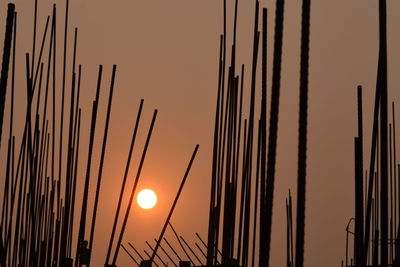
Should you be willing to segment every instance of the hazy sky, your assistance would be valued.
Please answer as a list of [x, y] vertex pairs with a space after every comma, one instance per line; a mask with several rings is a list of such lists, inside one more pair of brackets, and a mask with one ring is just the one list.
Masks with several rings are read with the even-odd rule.
[[[208, 223], [213, 126], [217, 89], [219, 36], [222, 31], [222, 0], [149, 0], [143, 1], [121, 0], [72, 0], [70, 4], [69, 43], [71, 49], [73, 27], [79, 27], [77, 62], [83, 65], [82, 106], [84, 110], [83, 141], [88, 139], [91, 102], [94, 97], [98, 64], [104, 65], [104, 81], [101, 96], [101, 116], [96, 144], [100, 144], [112, 64], [118, 64], [104, 175], [94, 251], [93, 266], [99, 266], [103, 263], [138, 106], [141, 98], [145, 99], [139, 142], [136, 147], [128, 187], [132, 186], [136, 168], [153, 111], [157, 107], [159, 113], [139, 187], [151, 187], [159, 194], [159, 203], [154, 210], [144, 211], [135, 206], [132, 210], [123, 243], [130, 241], [138, 248], [146, 248], [144, 240], [152, 241], [158, 236], [195, 145], [200, 143], [200, 149], [172, 219], [177, 230], [194, 246], [196, 231], [205, 239]], [[309, 136], [306, 217], [305, 266], [338, 266], [345, 253], [345, 227], [354, 210], [353, 138], [356, 134], [356, 85], [364, 85], [365, 143], [364, 152], [368, 156], [378, 52], [378, 0], [313, 0], [311, 8], [310, 80], [309, 89]], [[295, 200], [296, 193], [300, 31], [301, 1], [286, 0], [283, 44], [282, 82], [273, 223], [271, 261], [273, 266], [285, 266], [286, 239], [285, 198], [290, 187]], [[400, 32], [399, 1], [388, 0], [388, 12], [389, 98], [398, 104], [400, 80]], [[244, 63], [247, 67], [245, 82], [247, 93], [250, 85], [249, 76], [253, 28], [254, 1], [239, 1], [238, 34], [238, 64]], [[18, 65], [24, 66], [24, 54], [31, 51], [33, 1], [15, 0], [18, 15]], [[259, 6], [269, 8], [268, 27], [269, 41], [268, 70], [271, 75], [275, 1], [261, 1]], [[38, 35], [42, 36], [46, 15], [50, 15], [53, 1], [40, 0]], [[64, 15], [65, 1], [57, 1], [59, 33], [61, 37]], [[80, 173], [82, 191], [87, 146], [83, 145]], [[122, 250], [117, 265], [122, 267], [134, 264]], [[24, 103], [25, 86], [22, 74], [19, 88], [20, 104]], [[58, 41], [58, 56], [61, 61], [62, 37]], [[97, 163], [101, 147], [97, 145], [94, 151]], [[228, 45], [231, 41], [231, 27], [228, 27]], [[7, 5], [2, 2], [2, 19]], [[234, 1], [228, 1], [230, 12]], [[166, 237], [174, 240], [169, 230]], [[258, 74], [258, 91], [261, 80]], [[227, 19], [232, 20], [231, 11]]]

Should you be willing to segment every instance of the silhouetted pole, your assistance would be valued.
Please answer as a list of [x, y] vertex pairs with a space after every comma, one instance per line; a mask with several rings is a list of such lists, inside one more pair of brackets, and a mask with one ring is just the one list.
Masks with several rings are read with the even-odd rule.
[[354, 140], [355, 169], [355, 231], [354, 235], [355, 243], [354, 260], [356, 266], [361, 266], [362, 253], [363, 235], [363, 198], [362, 194], [363, 188], [363, 178], [361, 166], [361, 142], [359, 137], [355, 137]]
[[219, 100], [223, 98], [221, 85], [223, 64], [222, 60], [223, 48], [223, 38], [221, 35], [220, 40], [220, 52], [219, 61], [218, 86], [217, 99], [214, 130], [213, 141], [212, 168], [211, 175], [211, 188], [209, 214], [208, 238], [207, 261], [207, 265], [211, 266], [214, 262], [214, 258], [216, 254], [214, 249], [215, 241], [216, 230], [215, 226], [216, 222], [215, 205], [217, 193], [217, 186], [218, 164], [219, 146], [220, 126], [220, 113], [222, 109], [220, 106], [221, 100]]
[[183, 178], [172, 206], [165, 222], [155, 247], [152, 255], [150, 259], [151, 263], [154, 259], [155, 254], [156, 255], [158, 248], [163, 237], [166, 229], [169, 223], [170, 219], [172, 215], [183, 188], [190, 170], [193, 162], [197, 153], [199, 146], [200, 145], [196, 145], [188, 166]]
[[397, 164], [396, 159], [396, 133], [395, 128], [396, 130], [395, 124], [396, 126], [395, 113], [394, 102], [392, 102], [392, 109], [393, 129], [393, 164], [394, 184], [394, 235], [397, 236], [397, 231], [398, 233], [397, 226], [397, 216], [398, 212], [397, 209], [398, 205], [397, 201], [398, 195], [396, 194], [400, 193], [400, 190], [398, 190], [397, 180], [397, 176], [396, 165]]
[[[98, 79], [97, 83], [96, 96], [95, 100], [93, 101], [92, 112], [91, 125], [89, 142], [88, 157], [87, 163], [85, 180], [83, 196], [81, 214], [80, 220], [78, 237], [77, 244], [77, 252], [76, 250], [77, 260], [79, 257], [80, 249], [85, 237], [86, 218], [88, 197], [90, 179], [91, 165], [93, 148], [96, 123], [99, 97], [102, 75], [102, 64], [99, 67]], [[75, 261], [75, 267], [79, 266], [78, 265], [78, 261]]]
[[[14, 25], [15, 5], [13, 4], [8, 4], [5, 38], [4, 41], [3, 56], [1, 73], [0, 82], [0, 146], [1, 148], [2, 132], [3, 122], [5, 105], [7, 85], [10, 58], [11, 46]], [[3, 194], [4, 197], [2, 213], [2, 218], [0, 228], [0, 252], [2, 256], [0, 256], [0, 266], [6, 266], [7, 248], [7, 234], [3, 240], [3, 228], [6, 234], [7, 232], [7, 224], [4, 220], [4, 216], [5, 208], [8, 212], [8, 185], [10, 179], [8, 174], [6, 174], [6, 179], [5, 186]], [[7, 172], [9, 169], [11, 142], [8, 142], [7, 165]], [[11, 133], [12, 121], [10, 121], [10, 141], [11, 139]], [[11, 115], [13, 113], [11, 105]], [[13, 51], [15, 54], [15, 45]], [[13, 69], [14, 67], [14, 58], [13, 60]], [[13, 79], [14, 77], [14, 70], [13, 73]], [[13, 97], [13, 91], [12, 93], [12, 99]], [[5, 244], [2, 242], [5, 241]]]
[[260, 153], [260, 169], [260, 215], [259, 226], [260, 224], [259, 237], [259, 266], [264, 267], [266, 264], [266, 256], [265, 251], [267, 250], [267, 246], [265, 241], [267, 238], [267, 228], [262, 226], [264, 226], [267, 224], [266, 213], [266, 165], [267, 159], [266, 155], [267, 151], [267, 87], [267, 26], [268, 10], [263, 8], [263, 19], [262, 52], [262, 96], [261, 103], [260, 126], [261, 128]]
[[364, 144], [363, 123], [363, 104], [362, 87], [360, 84], [357, 88], [357, 97], [358, 119], [358, 138], [359, 142], [358, 146], [359, 160], [358, 172], [360, 185], [360, 189], [358, 193], [359, 194], [359, 212], [358, 210], [360, 220], [359, 221], [360, 235], [360, 246], [358, 249], [360, 256], [358, 259], [360, 265], [362, 264], [362, 260], [364, 256], [362, 255], [363, 251], [362, 247], [364, 242], [363, 238], [364, 232], [364, 204], [365, 206], [364, 200], [363, 179], [364, 163], [363, 165], [364, 152], [363, 154], [364, 149], [363, 148]]
[[144, 162], [148, 147], [152, 133], [154, 125], [157, 115], [158, 110], [154, 110], [153, 117], [151, 122], [150, 127], [141, 158], [134, 183], [130, 197], [122, 226], [118, 241], [117, 242], [114, 256], [112, 261], [112, 265], [115, 265], [117, 257], [118, 257], [119, 248], [122, 241], [128, 218], [129, 218], [130, 211], [133, 200], [134, 195], [137, 187]]
[[303, 267], [304, 263], [305, 214], [306, 182], [307, 145], [307, 127], [308, 121], [307, 117], [308, 109], [308, 85], [309, 49], [310, 27], [310, 0], [303, 0], [302, 9], [302, 19], [301, 42], [300, 76], [300, 97], [299, 120], [299, 130], [298, 153], [298, 180], [297, 184], [298, 188], [297, 199], [297, 206], [296, 213], [297, 211], [296, 224], [296, 242], [295, 267]]
[[0, 81], [0, 148], [1, 146], [1, 141], [4, 112], [6, 96], [6, 91], [8, 78], [8, 74], [10, 58], [11, 46], [13, 29], [15, 5], [11, 3], [8, 4], [6, 24], [6, 29], [4, 43], [3, 54], [1, 74]]
[[261, 133], [262, 131], [261, 126], [261, 122], [259, 119], [258, 128], [258, 133], [257, 148], [256, 167], [256, 171], [255, 192], [255, 197], [253, 213], [253, 226], [252, 247], [252, 253], [251, 257], [252, 259], [251, 263], [251, 267], [255, 267], [255, 259], [256, 243], [257, 225], [258, 205], [259, 186], [260, 166], [260, 158], [261, 138]]
[[286, 197], [286, 218], [287, 222], [286, 229], [286, 263], [287, 267], [291, 267], [290, 256], [290, 243], [289, 222], [289, 213], [288, 200]]
[[[102, 177], [102, 173], [103, 169], [105, 153], [109, 126], [110, 117], [112, 102], [114, 88], [116, 68], [116, 65], [113, 65], [112, 75], [110, 89], [106, 118], [104, 133], [103, 138], [101, 156], [97, 182], [96, 191], [94, 202], [92, 219], [90, 235], [89, 244], [89, 251], [92, 251], [94, 236], [95, 228], [97, 213], [99, 196]], [[89, 253], [89, 260], [86, 267], [89, 267], [92, 253]]]
[[[399, 242], [400, 238], [400, 219], [399, 221], [399, 225], [397, 225], [396, 245], [395, 246], [395, 256], [394, 265], [395, 267], [399, 267], [400, 265], [400, 246]], [[397, 167], [397, 176], [400, 177], [400, 164], [398, 164]], [[400, 193], [400, 190], [399, 191]]]
[[[69, 2], [69, 1], [70, 0], [66, 0], [65, 20], [64, 27], [64, 38], [63, 59], [63, 64], [62, 85], [61, 107], [60, 129], [59, 148], [59, 170], [58, 176], [60, 180], [62, 176], [62, 159], [63, 151], [62, 153], [63, 143], [63, 135], [64, 129], [63, 131], [64, 121], [64, 110], [65, 88], [65, 81], [66, 63], [67, 47], [68, 25]], [[60, 195], [60, 191], [61, 183], [59, 185], [58, 192]], [[62, 207], [57, 207], [58, 209]], [[78, 241], [79, 243], [79, 239], [78, 237]]]
[[[375, 96], [373, 124], [371, 146], [370, 162], [369, 171], [368, 187], [367, 198], [366, 217], [365, 222], [365, 229], [364, 227], [365, 232], [363, 257], [364, 257], [363, 261], [363, 265], [366, 265], [367, 259], [370, 236], [371, 215], [372, 211], [372, 197], [374, 184], [375, 166], [377, 159], [376, 160], [377, 154], [378, 132], [379, 109], [381, 98], [381, 93], [378, 86], [378, 80], [377, 82]], [[378, 198], [375, 196], [375, 205], [378, 201]], [[376, 186], [375, 195], [378, 189]]]
[[126, 182], [128, 175], [131, 160], [134, 146], [140, 121], [144, 100], [142, 99], [140, 103], [136, 121], [132, 138], [128, 155], [127, 163], [125, 169], [124, 175], [118, 202], [116, 212], [114, 219], [113, 226], [112, 230], [106, 258], [106, 264], [107, 262], [108, 264], [111, 253], [112, 246], [116, 229], [117, 224], [121, 205], [122, 204], [122, 200], [125, 189]]
[[276, 4], [275, 25], [274, 53], [273, 62], [272, 84], [270, 116], [270, 123], [268, 141], [267, 173], [266, 178], [266, 225], [260, 227], [266, 227], [266, 239], [261, 241], [266, 243], [266, 251], [260, 252], [260, 260], [259, 267], [269, 267], [270, 249], [271, 244], [272, 226], [273, 198], [274, 194], [275, 170], [278, 130], [278, 124], [280, 89], [282, 46], [283, 31], [284, 9], [284, 0], [277, 0]]
[[379, 46], [379, 56], [378, 77], [379, 89], [381, 92], [380, 129], [381, 137], [380, 141], [381, 147], [381, 200], [381, 263], [382, 267], [388, 267], [388, 138], [387, 134], [388, 130], [388, 111], [387, 100], [388, 96], [387, 89], [387, 45], [386, 22], [386, 0], [381, 0], [379, 3], [379, 35], [380, 39]]

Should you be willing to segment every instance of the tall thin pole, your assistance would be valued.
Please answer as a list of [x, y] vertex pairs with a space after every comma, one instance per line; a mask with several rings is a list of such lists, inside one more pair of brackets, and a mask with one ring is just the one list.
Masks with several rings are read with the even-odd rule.
[[266, 240], [262, 240], [266, 243], [266, 251], [261, 252], [266, 254], [264, 259], [259, 263], [260, 267], [264, 266], [269, 267], [269, 264], [271, 240], [272, 230], [271, 232], [272, 224], [273, 200], [274, 192], [275, 172], [275, 168], [277, 144], [279, 104], [280, 89], [280, 85], [282, 49], [284, 10], [284, 0], [277, 0], [275, 19], [275, 29], [274, 52], [273, 64], [272, 85], [271, 98], [270, 119], [270, 123], [268, 141], [267, 173], [266, 180]]
[[141, 172], [144, 162], [148, 147], [152, 133], [154, 125], [157, 115], [157, 110], [155, 110], [153, 114], [153, 116], [148, 134], [145, 144], [141, 159], [138, 168], [136, 176], [133, 187], [128, 204], [121, 230], [117, 243], [114, 256], [112, 261], [112, 265], [115, 265], [117, 257], [118, 257], [119, 248], [122, 241], [122, 237], [123, 237], [126, 226], [128, 220], [133, 199], [139, 180]]
[[388, 267], [388, 128], [388, 111], [387, 100], [388, 96], [387, 89], [387, 46], [386, 23], [386, 0], [379, 1], [379, 31], [380, 35], [379, 52], [378, 81], [379, 85], [379, 89], [381, 92], [380, 128], [381, 136], [380, 142], [381, 146], [381, 198], [381, 265], [384, 267]]
[[114, 219], [113, 226], [112, 230], [106, 258], [106, 264], [107, 262], [108, 264], [111, 253], [112, 245], [114, 238], [115, 233], [119, 215], [120, 209], [122, 202], [122, 200], [125, 189], [126, 182], [129, 170], [132, 155], [135, 142], [137, 133], [139, 126], [141, 115], [144, 101], [142, 98], [141, 100], [136, 120], [133, 134], [132, 139], [130, 146], [127, 163], [126, 166], [122, 185], [115, 216]]
[[304, 247], [305, 225], [305, 208], [306, 186], [306, 171], [307, 149], [307, 127], [308, 119], [307, 121], [308, 103], [308, 77], [309, 55], [310, 22], [310, 0], [303, 0], [302, 13], [301, 53], [300, 70], [300, 91], [299, 126], [298, 158], [298, 183], [297, 206], [296, 231], [296, 244], [295, 267], [303, 267], [304, 263]]
[[[89, 143], [88, 156], [86, 171], [85, 182], [83, 196], [81, 214], [80, 222], [79, 227], [79, 231], [77, 245], [76, 257], [79, 258], [79, 256], [82, 244], [85, 237], [85, 230], [86, 220], [87, 206], [89, 186], [90, 180], [91, 164], [93, 147], [97, 117], [97, 113], [99, 97], [100, 90], [101, 86], [102, 72], [102, 64], [99, 67], [98, 79], [97, 83], [96, 96], [95, 100], [93, 102], [92, 109], [92, 113], [90, 133]], [[75, 267], [79, 266], [78, 265], [78, 260], [77, 260], [75, 262]]]
[[[101, 154], [99, 170], [96, 189], [92, 219], [90, 234], [89, 247], [89, 251], [92, 251], [94, 235], [97, 213], [99, 196], [102, 176], [106, 146], [109, 126], [110, 117], [112, 102], [114, 88], [116, 68], [116, 65], [113, 65], [112, 75], [110, 89], [108, 104], [107, 110], [105, 127], [104, 131]], [[87, 265], [90, 266], [91, 252], [89, 258]]]
[[4, 43], [3, 54], [2, 66], [0, 80], [0, 148], [1, 146], [1, 141], [3, 121], [5, 104], [6, 96], [6, 92], [8, 76], [9, 65], [12, 39], [13, 28], [15, 9], [15, 5], [11, 3], [8, 5], [6, 25], [6, 30]]
[[165, 222], [155, 247], [152, 255], [149, 261], [153, 261], [154, 257], [157, 252], [159, 246], [164, 235], [166, 229], [169, 223], [169, 222], [181, 193], [184, 185], [188, 176], [190, 170], [193, 162], [197, 153], [199, 146], [200, 145], [196, 145], [196, 146], [193, 153], [183, 178], [172, 206]]
[[264, 242], [267, 238], [267, 229], [263, 226], [267, 224], [266, 213], [266, 167], [267, 135], [266, 125], [267, 111], [267, 26], [268, 10], [263, 8], [263, 27], [262, 60], [262, 90], [261, 111], [260, 120], [261, 134], [260, 132], [261, 138], [260, 151], [261, 155], [260, 170], [260, 216], [259, 245], [259, 267], [265, 266], [266, 262], [266, 257], [265, 252], [267, 249], [266, 242]]

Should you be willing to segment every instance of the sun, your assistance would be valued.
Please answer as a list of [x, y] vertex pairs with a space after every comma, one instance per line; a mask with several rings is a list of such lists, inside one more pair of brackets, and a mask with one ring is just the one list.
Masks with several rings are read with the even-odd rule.
[[149, 189], [144, 189], [140, 191], [137, 197], [137, 202], [140, 207], [144, 209], [150, 209], [152, 208], [156, 205], [157, 201], [157, 196], [156, 194], [153, 190]]

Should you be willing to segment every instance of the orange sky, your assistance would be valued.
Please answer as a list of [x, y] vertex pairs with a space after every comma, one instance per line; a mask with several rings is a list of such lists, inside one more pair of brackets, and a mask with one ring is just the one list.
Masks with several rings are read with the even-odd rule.
[[[219, 42], [219, 35], [222, 31], [222, 0], [149, 0], [143, 1], [121, 0], [72, 0], [70, 4], [69, 44], [72, 44], [73, 27], [79, 27], [78, 62], [83, 65], [82, 105], [84, 112], [82, 158], [86, 158], [91, 105], [95, 92], [97, 70], [99, 63], [104, 66], [100, 116], [94, 152], [94, 161], [98, 163], [112, 64], [118, 64], [106, 158], [92, 265], [99, 266], [103, 264], [139, 102], [141, 98], [145, 99], [139, 139], [136, 144], [128, 188], [131, 187], [153, 111], [156, 107], [159, 112], [139, 187], [155, 189], [159, 197], [157, 207], [146, 212], [135, 205], [131, 212], [123, 243], [130, 241], [138, 248], [146, 248], [145, 240], [152, 241], [159, 233], [177, 191], [195, 145], [200, 143], [200, 149], [172, 219], [174, 227], [194, 246], [196, 231], [205, 239], [208, 221], [213, 125], [216, 95]], [[356, 85], [364, 85], [365, 140], [370, 140], [373, 101], [378, 55], [377, 0], [313, 0], [311, 10], [311, 48], [310, 53], [308, 182], [307, 187], [305, 257], [305, 266], [338, 266], [345, 253], [345, 227], [353, 212], [354, 201], [353, 138], [356, 134]], [[285, 14], [281, 96], [271, 259], [272, 266], [283, 266], [285, 262], [285, 198], [290, 187], [295, 197], [297, 165], [297, 138], [301, 1], [286, 1]], [[400, 2], [388, 0], [388, 28], [389, 98], [398, 102], [400, 79], [400, 20], [398, 13]], [[253, 1], [239, 1], [238, 34], [238, 63], [245, 63], [249, 72], [252, 45]], [[24, 66], [24, 54], [31, 50], [33, 1], [15, 0], [18, 15], [18, 52], [17, 65]], [[261, 1], [260, 6], [269, 8], [269, 36], [268, 75], [271, 75], [274, 1]], [[45, 16], [50, 15], [53, 1], [40, 0], [38, 35], [42, 35]], [[21, 73], [17, 95], [21, 108], [24, 103], [24, 78]], [[58, 33], [62, 33], [64, 1], [57, 1], [59, 24]], [[121, 250], [117, 266], [132, 266], [131, 259]], [[80, 170], [82, 185], [86, 165], [82, 159]], [[61, 61], [62, 37], [58, 42], [58, 56]], [[248, 71], [244, 82], [248, 90], [250, 83]], [[2, 2], [1, 9], [3, 19], [6, 5]], [[167, 237], [173, 241], [172, 233], [167, 230]], [[368, 141], [364, 155], [369, 153]], [[231, 9], [233, 1], [228, 1]], [[229, 30], [228, 45], [231, 38]]]

